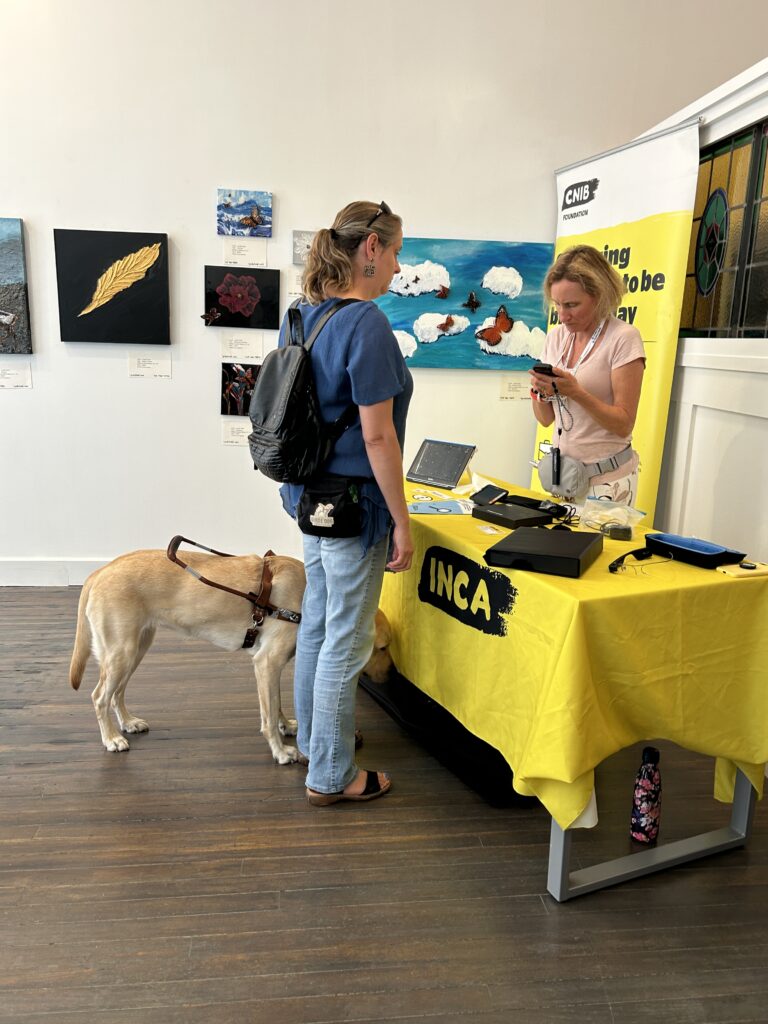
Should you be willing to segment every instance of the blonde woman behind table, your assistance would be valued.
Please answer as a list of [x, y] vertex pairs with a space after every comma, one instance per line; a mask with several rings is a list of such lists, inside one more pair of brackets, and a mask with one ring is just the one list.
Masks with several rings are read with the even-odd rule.
[[544, 281], [545, 298], [556, 308], [560, 322], [547, 336], [540, 361], [553, 366], [553, 377], [531, 372], [532, 407], [539, 424], [553, 427], [553, 441], [564, 454], [600, 470], [590, 477], [587, 497], [604, 497], [621, 504], [634, 505], [637, 493], [638, 457], [631, 444], [645, 366], [644, 346], [639, 331], [614, 316], [625, 290], [622, 278], [597, 249], [581, 244], [562, 253], [551, 266]]

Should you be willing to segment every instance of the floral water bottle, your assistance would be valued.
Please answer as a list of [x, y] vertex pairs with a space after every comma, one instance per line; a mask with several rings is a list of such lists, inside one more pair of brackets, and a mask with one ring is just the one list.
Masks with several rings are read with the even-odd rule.
[[658, 837], [661, 805], [661, 781], [658, 763], [661, 755], [657, 748], [650, 746], [643, 748], [642, 763], [637, 773], [634, 787], [630, 831], [631, 838], [637, 842], [648, 844], [655, 843]]

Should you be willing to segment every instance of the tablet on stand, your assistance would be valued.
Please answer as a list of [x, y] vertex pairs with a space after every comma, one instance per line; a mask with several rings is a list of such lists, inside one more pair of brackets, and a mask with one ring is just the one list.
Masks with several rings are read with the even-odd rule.
[[453, 489], [458, 483], [476, 450], [476, 446], [432, 439], [425, 439], [406, 475], [408, 481], [446, 489]]

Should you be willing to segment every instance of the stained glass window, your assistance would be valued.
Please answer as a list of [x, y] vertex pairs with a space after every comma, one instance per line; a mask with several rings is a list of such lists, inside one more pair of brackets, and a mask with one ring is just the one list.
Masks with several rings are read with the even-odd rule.
[[764, 122], [703, 150], [701, 154], [681, 319], [681, 335], [708, 337], [768, 337], [768, 163], [765, 158], [768, 145], [768, 122]]

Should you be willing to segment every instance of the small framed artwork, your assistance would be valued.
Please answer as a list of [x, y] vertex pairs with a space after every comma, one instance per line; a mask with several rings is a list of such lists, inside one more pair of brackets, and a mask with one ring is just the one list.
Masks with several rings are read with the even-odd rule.
[[222, 415], [247, 416], [255, 382], [261, 369], [260, 364], [224, 362], [221, 368], [221, 393], [220, 410]]
[[32, 350], [23, 229], [22, 220], [15, 218], [0, 218], [0, 354], [30, 354]]
[[272, 193], [258, 190], [226, 189], [217, 189], [217, 234], [228, 235], [272, 238]]
[[293, 264], [298, 265], [303, 265], [306, 263], [316, 232], [309, 231], [293, 230]]
[[54, 229], [61, 341], [170, 345], [168, 266], [168, 238], [166, 234], [130, 232]]
[[276, 270], [222, 266], [205, 266], [205, 312], [201, 315], [206, 325], [230, 328], [279, 329], [279, 288], [280, 272]]

